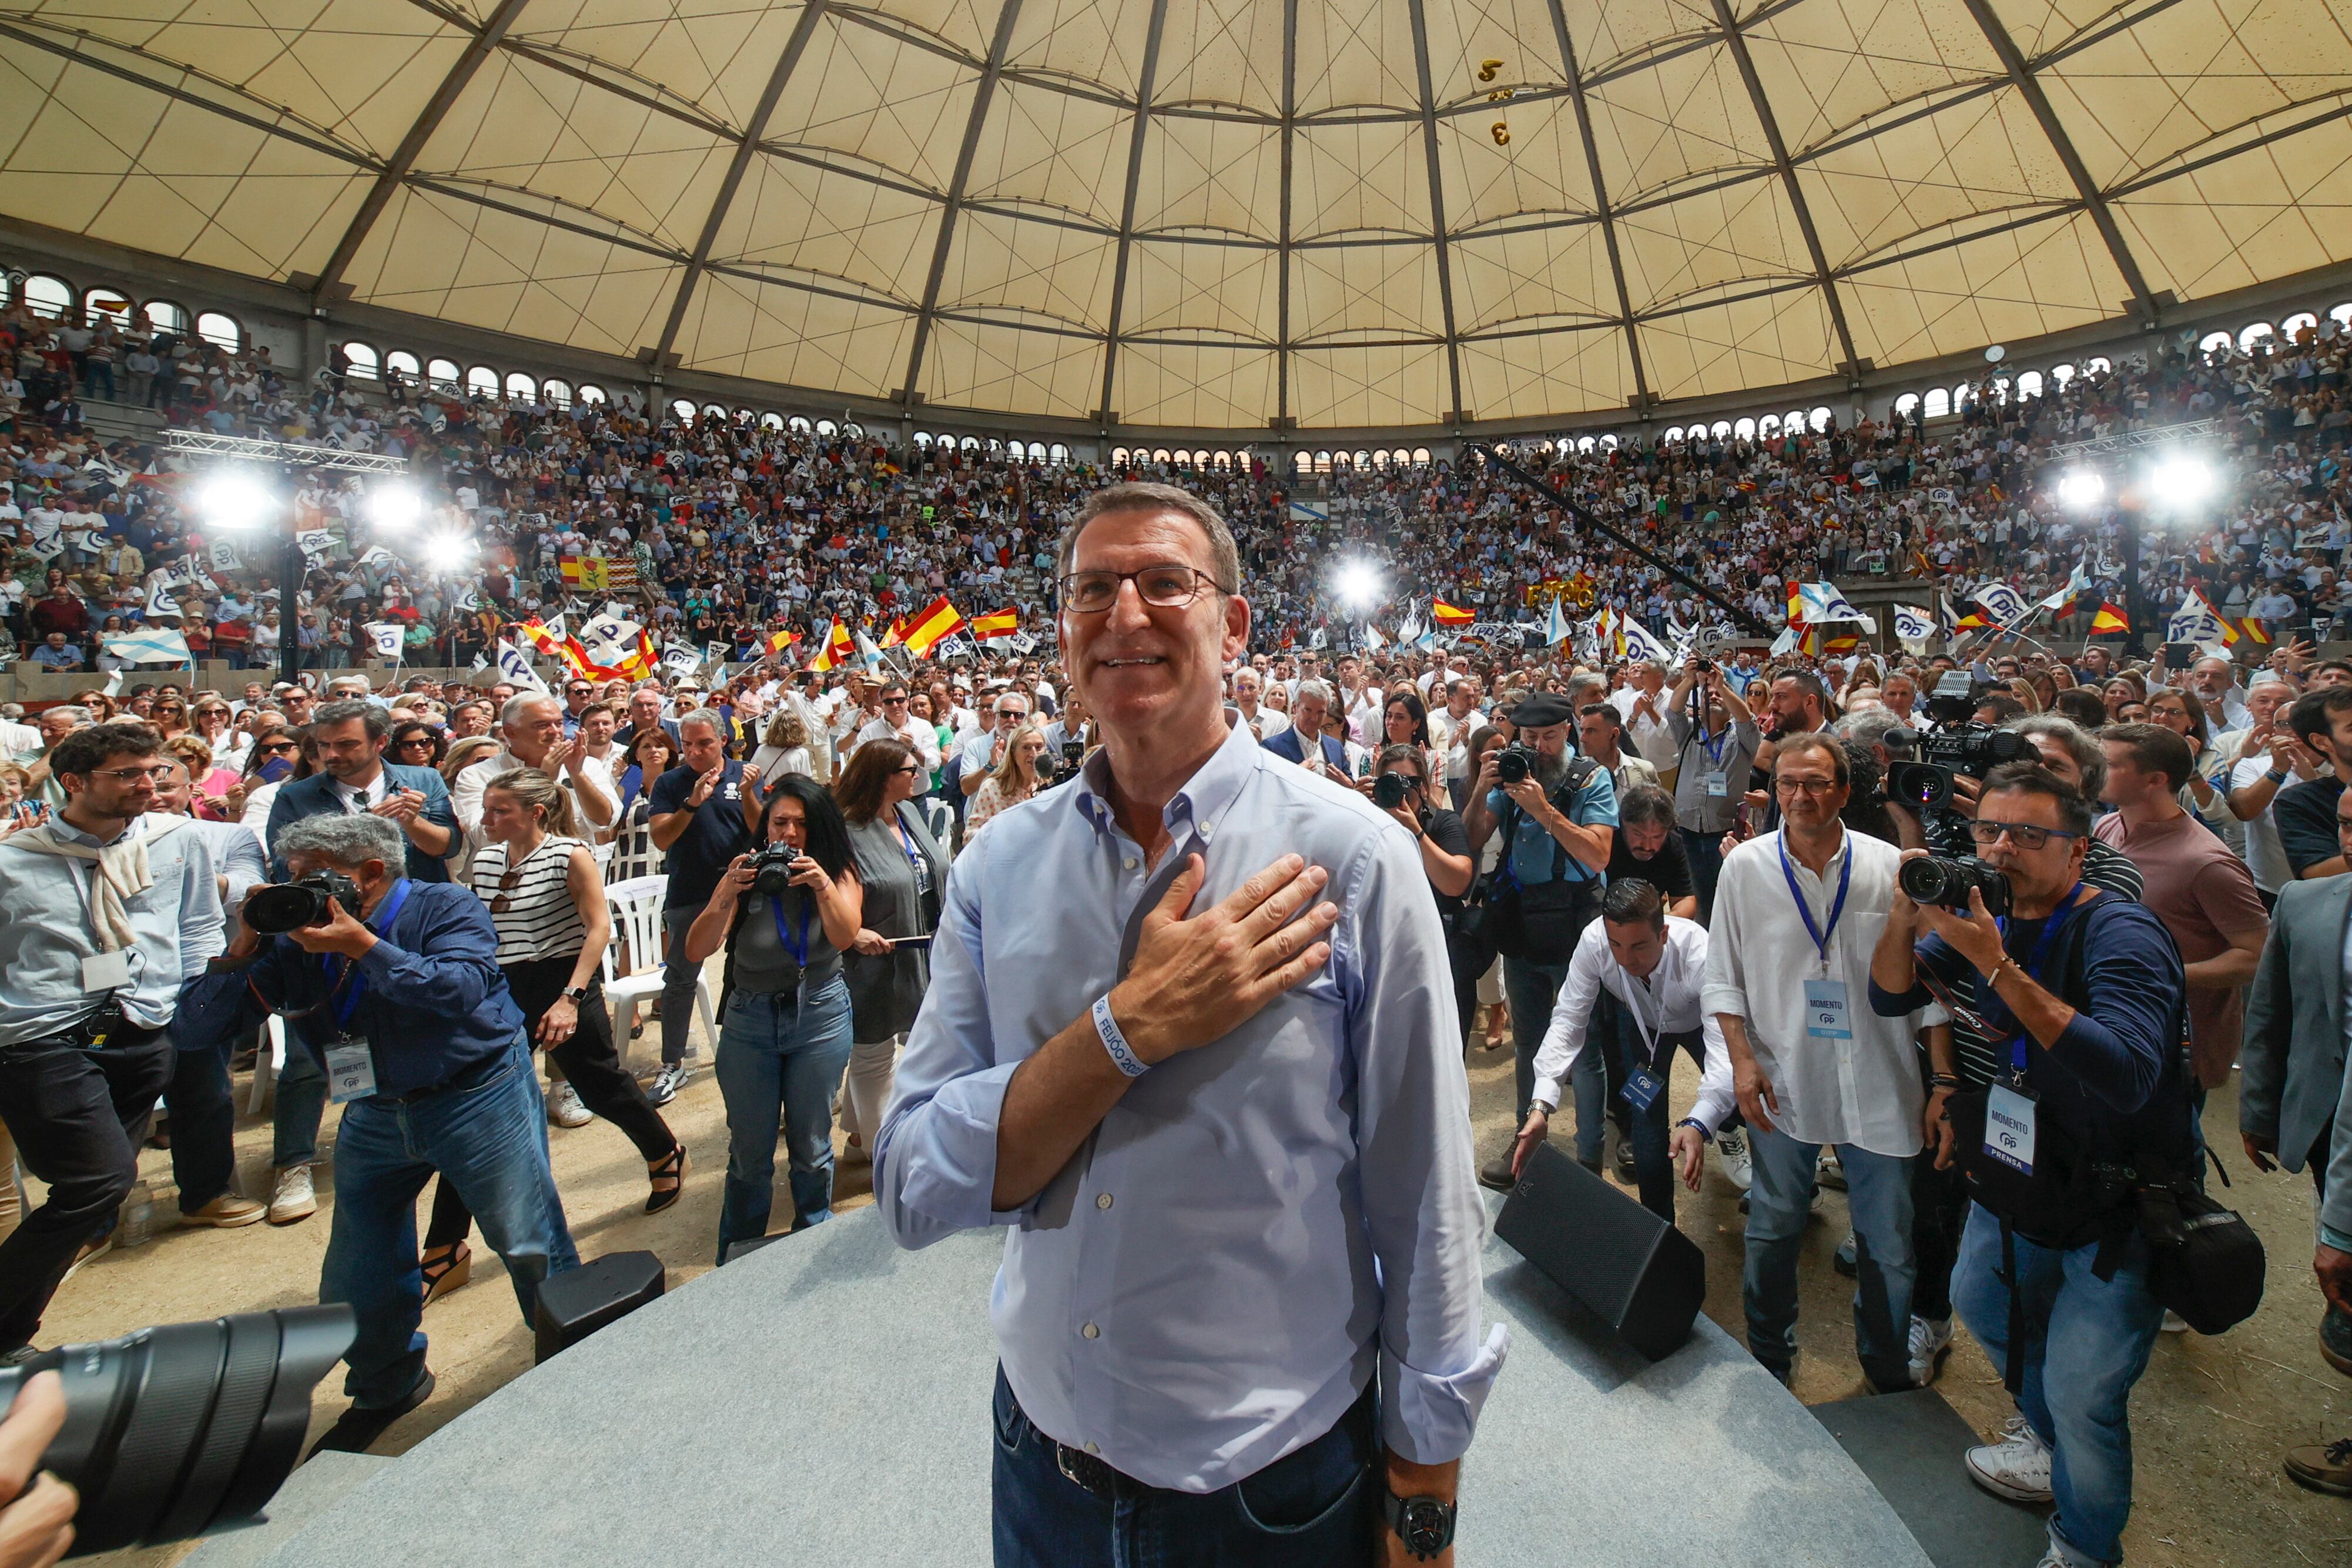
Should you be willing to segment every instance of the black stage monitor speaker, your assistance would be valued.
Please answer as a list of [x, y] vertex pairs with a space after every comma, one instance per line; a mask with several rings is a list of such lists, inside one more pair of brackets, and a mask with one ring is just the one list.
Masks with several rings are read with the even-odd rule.
[[667, 1272], [657, 1257], [650, 1251], [632, 1251], [607, 1255], [542, 1280], [537, 1289], [534, 1319], [536, 1363], [543, 1363], [602, 1328], [664, 1295]]
[[786, 1238], [790, 1232], [772, 1234], [736, 1241], [728, 1245], [720, 1259], [720, 1267], [731, 1263], [750, 1253]]
[[1705, 1258], [1696, 1245], [1624, 1193], [1549, 1142], [1537, 1146], [1496, 1220], [1496, 1234], [1581, 1304], [1607, 1321], [1626, 1343], [1654, 1362], [1663, 1359], [1685, 1342], [1706, 1294]]

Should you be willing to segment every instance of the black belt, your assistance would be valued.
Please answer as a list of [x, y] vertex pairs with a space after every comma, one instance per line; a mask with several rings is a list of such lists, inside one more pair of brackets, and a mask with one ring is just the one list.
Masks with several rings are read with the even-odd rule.
[[[1173, 1495], [1171, 1489], [1158, 1488], [1125, 1474], [1087, 1450], [1058, 1442], [1034, 1425], [1013, 1397], [1013, 1407], [1021, 1421], [1054, 1449], [1056, 1466], [1062, 1475], [1099, 1500], [1109, 1502], [1151, 1495]], [[1360, 1419], [1370, 1433], [1376, 1415], [1375, 1384], [1370, 1384], [1336, 1426], [1353, 1418]], [[1318, 1441], [1329, 1435], [1329, 1428], [1309, 1442]]]

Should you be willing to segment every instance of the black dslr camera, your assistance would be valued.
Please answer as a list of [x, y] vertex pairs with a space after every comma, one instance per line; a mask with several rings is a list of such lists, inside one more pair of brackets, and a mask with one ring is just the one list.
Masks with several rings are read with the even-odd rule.
[[342, 873], [330, 870], [311, 873], [289, 883], [257, 887], [250, 891], [243, 907], [243, 921], [259, 935], [278, 936], [329, 921], [332, 906], [339, 903], [356, 919], [363, 902], [358, 886]]
[[2011, 909], [2010, 883], [2004, 875], [1979, 859], [1928, 857], [1903, 861], [1898, 870], [1898, 884], [1905, 894], [1918, 904], [1941, 906], [1963, 914], [1969, 913], [1969, 894], [1972, 889], [1981, 893], [1987, 912], [1996, 917], [2007, 916]]
[[1402, 805], [1412, 784], [1405, 775], [1391, 773], [1380, 774], [1373, 781], [1372, 799], [1379, 807], [1385, 810], [1395, 810]]
[[1496, 756], [1497, 781], [1506, 785], [1526, 781], [1535, 772], [1539, 763], [1539, 754], [1531, 748], [1515, 743], [1507, 746]]
[[1917, 760], [1892, 763], [1885, 779], [1887, 800], [1918, 812], [1950, 810], [1956, 773], [1981, 780], [1996, 767], [2034, 755], [2025, 736], [1971, 721], [1979, 701], [1977, 685], [1965, 670], [1946, 671], [1925, 705], [1927, 715], [1943, 727], [1931, 732], [1897, 729], [1888, 732], [1885, 742], [1891, 747], [1914, 747]]
[[793, 863], [804, 853], [781, 842], [772, 842], [757, 851], [751, 863], [753, 871], [752, 892], [758, 896], [773, 898], [782, 896], [792, 885]]

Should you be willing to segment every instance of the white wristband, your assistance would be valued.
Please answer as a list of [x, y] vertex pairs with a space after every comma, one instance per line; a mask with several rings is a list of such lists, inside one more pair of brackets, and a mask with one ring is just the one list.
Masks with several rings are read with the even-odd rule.
[[1148, 1070], [1148, 1065], [1137, 1057], [1126, 1040], [1112, 1014], [1107, 993], [1093, 1005], [1092, 1016], [1099, 1037], [1107, 1051], [1122, 1074], [1130, 1079], [1138, 1078]]

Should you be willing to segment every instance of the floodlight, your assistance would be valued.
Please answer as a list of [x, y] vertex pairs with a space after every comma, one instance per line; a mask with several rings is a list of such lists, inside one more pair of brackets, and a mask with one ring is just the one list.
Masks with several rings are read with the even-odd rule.
[[2081, 511], [2089, 510], [2099, 502], [2105, 491], [2105, 481], [2097, 472], [2088, 469], [2075, 469], [2065, 474], [2058, 480], [2057, 494], [2061, 504], [2072, 510]]
[[377, 528], [389, 531], [401, 531], [414, 526], [424, 516], [423, 498], [413, 489], [404, 485], [392, 485], [371, 489], [365, 501], [369, 521]]
[[2215, 489], [2215, 476], [2210, 465], [2196, 457], [2176, 456], [2164, 460], [2151, 476], [2155, 496], [2159, 504], [2173, 508], [2194, 506], [2207, 500]]
[[432, 537], [424, 542], [423, 554], [425, 563], [430, 570], [441, 573], [457, 573], [468, 567], [475, 552], [475, 545], [471, 540], [460, 534], [446, 533]]
[[1343, 606], [1351, 611], [1360, 613], [1369, 610], [1381, 599], [1383, 586], [1379, 571], [1368, 563], [1358, 561], [1343, 563], [1339, 567], [1334, 581], [1334, 592]]
[[279, 510], [279, 499], [254, 475], [241, 470], [228, 469], [218, 472], [202, 484], [195, 495], [196, 507], [206, 527], [218, 531], [239, 531], [260, 527], [272, 519]]

